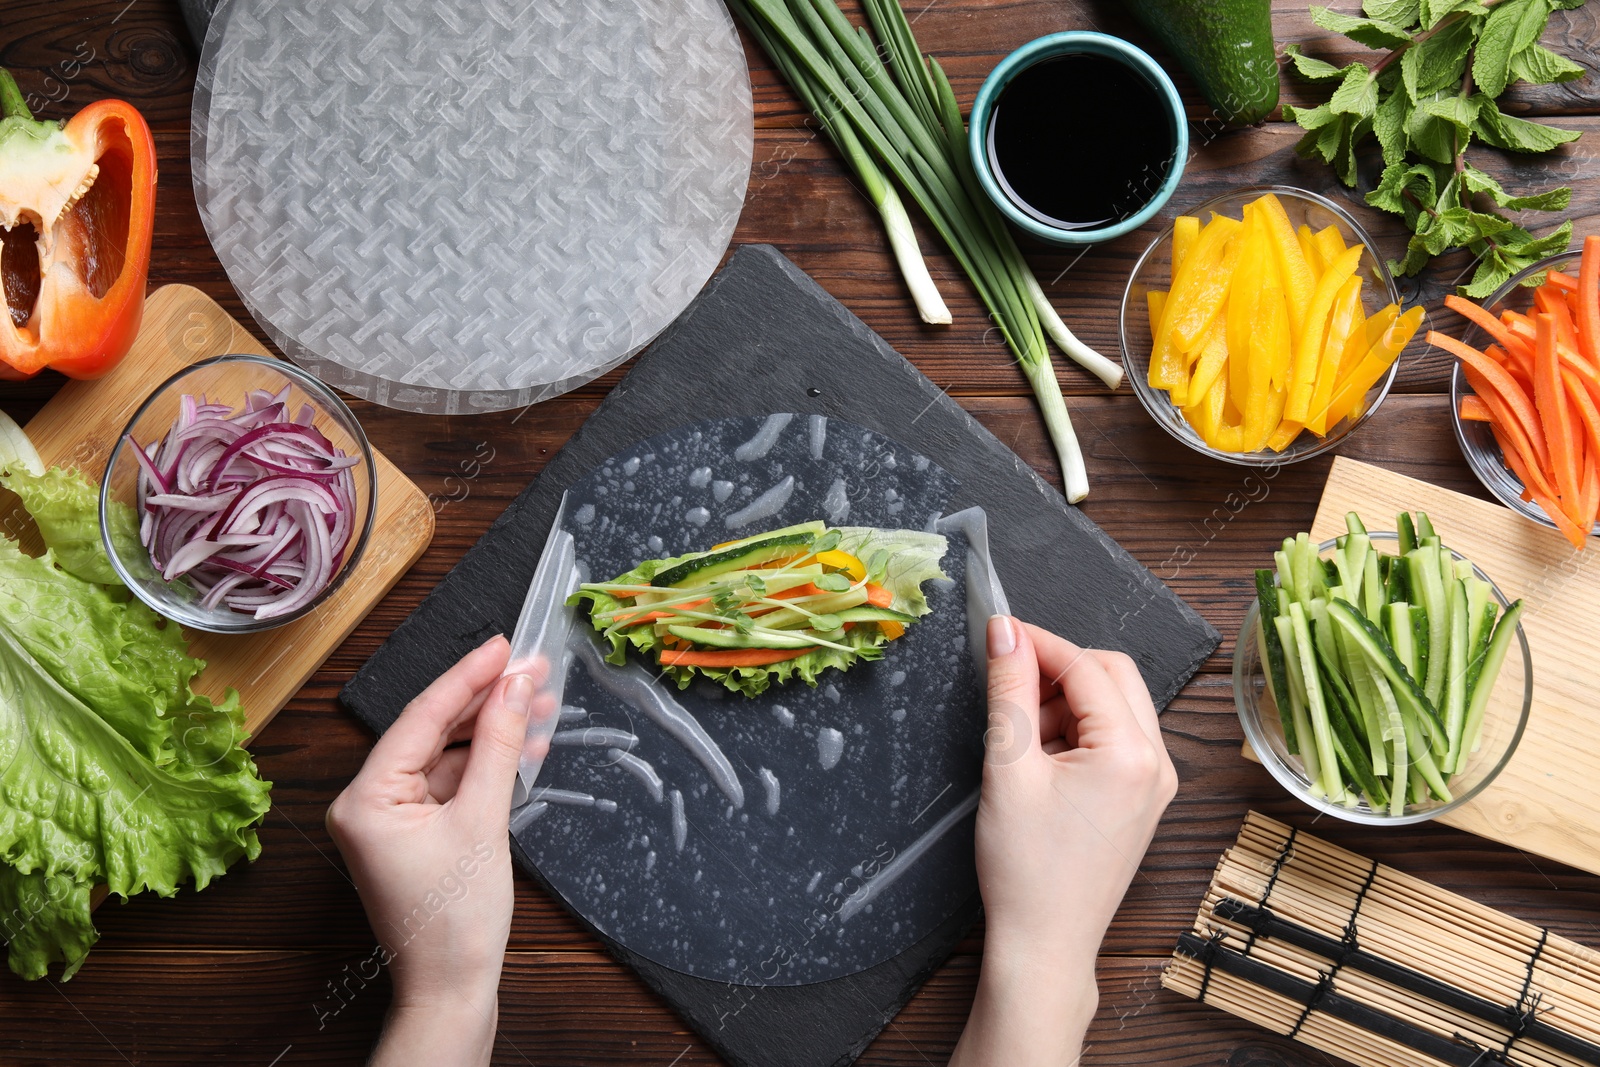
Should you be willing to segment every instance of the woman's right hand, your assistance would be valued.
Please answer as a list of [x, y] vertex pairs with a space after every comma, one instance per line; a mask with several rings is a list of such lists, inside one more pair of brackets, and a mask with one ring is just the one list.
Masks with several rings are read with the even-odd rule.
[[1095, 1006], [1094, 962], [1100, 944], [1178, 783], [1163, 743], [1152, 700], [1133, 661], [1122, 653], [1083, 649], [1048, 632], [1006, 616], [994, 616], [988, 625], [989, 724], [977, 825], [976, 859], [986, 918], [986, 941], [978, 997], [952, 1064], [1058, 1065], [1073, 1062]]

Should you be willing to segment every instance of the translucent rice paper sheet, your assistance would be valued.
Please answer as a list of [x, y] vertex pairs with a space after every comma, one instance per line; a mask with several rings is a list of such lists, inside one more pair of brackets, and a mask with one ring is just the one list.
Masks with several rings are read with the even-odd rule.
[[599, 3], [458, 4], [449, 0], [231, 0], [212, 18], [198, 74], [192, 117], [193, 184], [203, 223], [230, 280], [256, 319], [285, 353], [340, 389], [389, 406], [428, 413], [477, 412], [521, 406], [564, 392], [603, 373], [643, 347], [679, 314], [710, 276], [731, 237], [745, 194], [753, 148], [752, 104], [744, 53], [721, 0], [605, 0]]
[[932, 931], [975, 891], [971, 831], [983, 756], [983, 625], [1006, 601], [989, 561], [985, 516], [979, 509], [943, 516], [955, 480], [931, 461], [869, 430], [821, 417], [781, 415], [700, 422], [651, 438], [619, 454], [568, 491], [541, 565], [548, 589], [560, 574], [570, 589], [582, 574], [608, 578], [640, 562], [820, 517], [831, 524], [934, 529], [951, 538], [943, 566], [951, 581], [925, 585], [933, 610], [875, 662], [825, 674], [816, 690], [794, 681], [751, 700], [702, 679], [681, 692], [636, 656], [623, 668], [605, 663], [585, 612], [552, 621], [538, 575], [517, 634], [517, 657], [540, 653], [557, 665], [553, 682], [562, 708], [547, 759], [525, 761], [528, 780], [513, 813], [512, 832], [541, 873], [574, 910], [624, 947], [660, 965], [699, 977], [746, 985], [798, 985], [847, 976], [895, 956]]

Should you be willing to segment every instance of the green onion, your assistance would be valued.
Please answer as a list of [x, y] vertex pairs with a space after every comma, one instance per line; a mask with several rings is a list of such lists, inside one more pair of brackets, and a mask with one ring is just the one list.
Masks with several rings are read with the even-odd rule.
[[882, 51], [865, 29], [852, 26], [833, 0], [729, 0], [729, 5], [754, 36], [851, 165], [885, 221], [893, 249], [925, 319], [934, 311], [920, 279], [927, 274], [902, 207], [887, 179], [895, 181], [925, 215], [962, 266], [1033, 387], [1060, 462], [1067, 499], [1077, 503], [1088, 494], [1087, 472], [1046, 344], [1047, 334], [1070, 356], [1114, 388], [1121, 381], [1121, 369], [1075, 339], [1051, 306], [998, 212], [982, 193], [973, 170], [963, 119], [948, 80], [938, 62], [921, 54], [898, 0], [866, 0], [865, 11]]

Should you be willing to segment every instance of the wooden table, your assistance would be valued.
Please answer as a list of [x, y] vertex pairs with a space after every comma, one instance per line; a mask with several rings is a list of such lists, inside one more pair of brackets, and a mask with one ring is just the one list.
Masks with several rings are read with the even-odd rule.
[[[373, 738], [335, 705], [336, 692], [597, 405], [617, 373], [513, 420], [511, 414], [431, 418], [355, 403], [371, 438], [436, 501], [439, 530], [431, 550], [252, 746], [264, 776], [276, 783], [259, 862], [236, 869], [204, 893], [106, 906], [96, 917], [103, 936], [86, 968], [68, 985], [0, 977], [0, 1063], [356, 1064], [372, 1044], [388, 999], [385, 979], [359, 969], [374, 941], [322, 821], [326, 805], [361, 765]], [[1309, 527], [1329, 461], [1285, 469], [1267, 481], [1190, 454], [1154, 425], [1126, 389], [1112, 396], [1076, 367], [1061, 371], [1094, 486], [1084, 510], [1227, 636], [1217, 653], [1162, 718], [1183, 785], [1105, 942], [1099, 968], [1101, 1003], [1084, 1064], [1311, 1065], [1332, 1060], [1160, 989], [1157, 976], [1179, 932], [1189, 927], [1216, 860], [1251, 807], [1308, 827], [1314, 821], [1258, 768], [1243, 761], [1228, 672], [1235, 634], [1251, 595], [1250, 574], [1284, 533]], [[931, 257], [957, 324], [939, 331], [918, 324], [873, 215], [759, 52], [750, 51], [757, 110], [755, 165], [736, 242], [772, 242], [1053, 481], [1057, 469], [1027, 387], [949, 257]], [[197, 55], [173, 0], [6, 0], [0, 4], [0, 58], [48, 117], [66, 117], [97, 97], [120, 96], [140, 106], [155, 131], [161, 171], [152, 281], [196, 284], [250, 323], [210, 248], [193, 203], [188, 122]], [[521, 881], [503, 988], [497, 1063], [699, 1065], [719, 1062], [701, 1041], [542, 892]], [[1316, 833], [1592, 945], [1600, 945], [1600, 879], [1439, 826], [1378, 833], [1322, 819]], [[1090, 26], [1149, 43], [1116, 5], [1075, 0], [933, 0], [915, 20], [922, 45], [942, 58], [965, 105], [1001, 55], [1040, 33]], [[1403, 250], [1402, 229], [1292, 152], [1298, 130], [1277, 121], [1245, 131], [1218, 131], [1189, 82], [1176, 75], [1192, 110], [1197, 150], [1167, 215], [1235, 185], [1272, 181], [1313, 189], [1353, 206], [1390, 257]], [[1445, 362], [1417, 345], [1405, 355], [1396, 393], [1343, 453], [1481, 496], [1448, 431]], [[1600, 230], [1600, 76], [1513, 94], [1517, 110], [1587, 131], [1582, 141], [1545, 159], [1512, 161], [1485, 150], [1479, 163], [1523, 189], [1573, 183], [1578, 236]], [[859, 1061], [871, 1065], [943, 1063], [960, 1032], [978, 973], [981, 931], [975, 931]], [[1116, 353], [1116, 310], [1127, 271], [1156, 227], [1078, 255], [1035, 254], [1039, 275], [1069, 323], [1092, 346]], [[1600, 3], [1555, 15], [1547, 42], [1592, 69], [1600, 65]], [[1276, 0], [1277, 35], [1324, 56], [1341, 46], [1310, 24], [1302, 0]], [[25, 420], [60, 384], [51, 376], [0, 388], [0, 407]], [[1456, 255], [1421, 280], [1420, 295], [1431, 307], [1469, 262]], [[1302, 103], [1304, 90], [1285, 76], [1285, 100]]]

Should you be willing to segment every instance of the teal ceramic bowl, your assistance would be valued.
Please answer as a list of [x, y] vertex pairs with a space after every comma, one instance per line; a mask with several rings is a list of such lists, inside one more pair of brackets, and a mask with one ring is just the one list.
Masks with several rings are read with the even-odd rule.
[[[1067, 31], [1040, 37], [1013, 51], [991, 71], [976, 97], [969, 124], [970, 155], [979, 180], [987, 196], [1010, 221], [1023, 230], [1047, 242], [1074, 247], [1106, 241], [1138, 229], [1158, 213], [1179, 184], [1189, 149], [1187, 120], [1181, 100], [1170, 78], [1151, 56], [1120, 38], [1089, 31]], [[1175, 133], [1174, 155], [1165, 180], [1139, 212], [1112, 225], [1098, 228], [1068, 229], [1053, 226], [1019, 209], [1006, 193], [991, 166], [988, 148], [989, 129], [994, 108], [1004, 90], [1019, 73], [1043, 61], [1070, 54], [1093, 54], [1116, 60], [1147, 81], [1166, 105]]]

